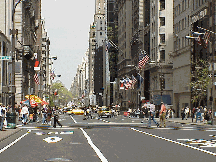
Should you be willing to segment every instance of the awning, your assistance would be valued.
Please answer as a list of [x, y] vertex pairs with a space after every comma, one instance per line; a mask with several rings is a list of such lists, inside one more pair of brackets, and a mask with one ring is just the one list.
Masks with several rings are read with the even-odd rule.
[[161, 99], [161, 95], [154, 95], [153, 100], [154, 104], [156, 105], [160, 105], [163, 100], [164, 104], [172, 105], [171, 104], [171, 99], [170, 95], [162, 95], [162, 101]]

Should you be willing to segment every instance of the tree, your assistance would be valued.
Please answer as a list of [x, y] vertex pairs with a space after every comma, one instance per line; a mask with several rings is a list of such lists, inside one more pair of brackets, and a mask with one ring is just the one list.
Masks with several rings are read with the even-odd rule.
[[190, 82], [191, 94], [192, 98], [191, 99], [192, 103], [197, 103], [199, 107], [202, 101], [206, 102], [205, 101], [207, 97], [207, 93], [208, 85], [210, 84], [211, 78], [209, 76], [209, 67], [210, 65], [208, 61], [204, 60], [200, 60], [195, 63], [193, 63], [193, 68], [194, 66], [192, 73], [192, 81]]
[[[53, 84], [51, 87], [51, 93], [52, 93], [51, 98], [51, 106], [55, 106], [56, 103], [52, 102], [55, 100], [59, 100], [58, 101], [59, 106], [60, 104], [65, 105], [70, 101], [72, 100], [72, 93], [65, 87], [63, 85], [60, 81], [58, 81], [54, 83]], [[52, 92], [54, 92], [57, 91], [57, 95], [54, 95]]]

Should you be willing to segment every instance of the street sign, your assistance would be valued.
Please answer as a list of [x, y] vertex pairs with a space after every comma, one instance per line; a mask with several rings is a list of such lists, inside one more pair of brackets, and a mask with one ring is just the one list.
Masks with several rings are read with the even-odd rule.
[[0, 56], [0, 60], [11, 60], [12, 59], [11, 56]]

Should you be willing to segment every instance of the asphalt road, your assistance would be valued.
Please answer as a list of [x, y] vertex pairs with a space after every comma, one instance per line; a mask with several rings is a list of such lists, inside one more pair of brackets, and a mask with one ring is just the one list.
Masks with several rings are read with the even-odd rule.
[[95, 162], [99, 161], [122, 162], [139, 162], [144, 161], [148, 162], [163, 161], [169, 162], [196, 161], [216, 161], [216, 129], [212, 127], [192, 125], [184, 125], [171, 122], [168, 122], [166, 128], [157, 128], [154, 123], [150, 129], [146, 127], [148, 121], [144, 120], [144, 123], [140, 123], [143, 119], [119, 116], [111, 118], [99, 118], [95, 115], [94, 119], [83, 120], [83, 116], [78, 116], [60, 115], [60, 122], [64, 125], [61, 127], [54, 128], [47, 126], [41, 126], [41, 123], [34, 123], [19, 127], [24, 129], [0, 142], [0, 161], [9, 162], [22, 162], [61, 161], [70, 161], [81, 162], [88, 161]]

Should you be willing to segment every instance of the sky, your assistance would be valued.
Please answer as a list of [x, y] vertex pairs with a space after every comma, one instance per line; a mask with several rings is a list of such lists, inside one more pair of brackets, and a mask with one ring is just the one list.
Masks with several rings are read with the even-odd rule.
[[78, 64], [81, 64], [82, 60], [88, 47], [89, 34], [90, 26], [94, 19], [95, 7], [95, 0], [42, 0], [42, 17], [45, 18], [45, 27], [47, 31], [50, 41], [50, 52], [51, 56], [57, 56], [57, 60], [54, 60], [53, 66], [56, 75], [61, 75], [61, 77], [56, 77], [54, 81], [59, 80], [63, 83], [65, 87], [69, 89], [76, 73]]

